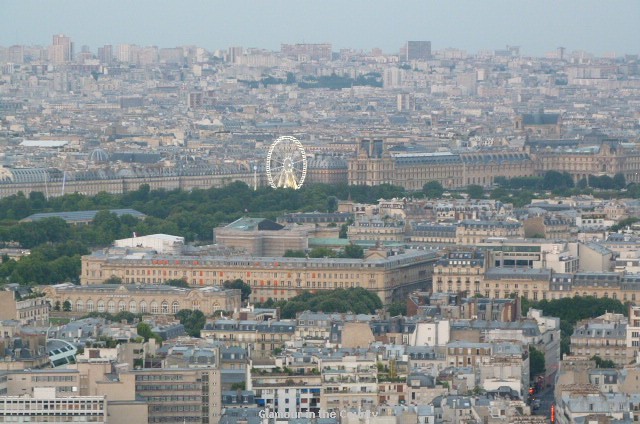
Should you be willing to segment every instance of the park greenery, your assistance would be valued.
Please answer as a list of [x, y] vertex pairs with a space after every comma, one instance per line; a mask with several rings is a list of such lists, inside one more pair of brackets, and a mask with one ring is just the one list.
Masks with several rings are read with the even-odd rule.
[[310, 291], [306, 291], [286, 301], [275, 301], [270, 298], [266, 301], [262, 303], [256, 304], [256, 307], [271, 308], [280, 308], [282, 318], [289, 319], [295, 318], [298, 312], [302, 312], [307, 310], [316, 312], [320, 311], [329, 313], [334, 312], [362, 314], [372, 314], [382, 307], [382, 303], [379, 297], [375, 294], [363, 288], [348, 288], [344, 289], [325, 290], [315, 293]]
[[252, 291], [250, 285], [246, 283], [240, 279], [236, 279], [232, 281], [227, 280], [223, 283], [223, 287], [229, 289], [239, 289], [241, 292], [241, 298], [242, 302], [246, 302], [249, 298]]
[[184, 327], [187, 334], [192, 337], [200, 337], [200, 332], [204, 327], [206, 323], [206, 318], [203, 312], [199, 310], [194, 310], [185, 309], [178, 311], [176, 317]]
[[575, 325], [580, 321], [585, 319], [594, 318], [608, 312], [628, 315], [628, 307], [618, 300], [609, 298], [597, 298], [590, 296], [576, 296], [572, 298], [565, 298], [548, 300], [544, 299], [535, 303], [522, 297], [522, 312], [524, 316], [530, 308], [542, 310], [545, 316], [560, 318], [561, 342], [561, 353], [564, 354], [570, 353], [570, 338], [573, 333]]
[[530, 370], [530, 380], [533, 381], [538, 376], [544, 374], [546, 365], [545, 364], [545, 357], [543, 352], [538, 350], [533, 346], [529, 346]]
[[615, 362], [611, 360], [601, 358], [601, 357], [597, 355], [593, 355], [590, 359], [594, 361], [595, 361], [597, 369], [598, 368], [616, 368], [617, 366]]
[[[187, 241], [212, 242], [212, 229], [246, 215], [253, 215], [273, 219], [284, 213], [296, 211], [325, 211], [335, 205], [335, 198], [346, 199], [350, 196], [355, 201], [372, 203], [378, 199], [402, 196], [405, 192], [402, 188], [389, 185], [374, 187], [352, 187], [345, 185], [308, 185], [300, 190], [261, 188], [255, 191], [242, 182], [234, 182], [224, 187], [201, 190], [151, 190], [145, 184], [137, 190], [121, 194], [100, 193], [94, 196], [87, 196], [75, 193], [48, 199], [41, 193], [19, 194], [0, 199], [0, 246], [31, 249], [31, 254], [18, 260], [3, 257], [0, 264], [0, 279], [10, 283], [27, 284], [53, 284], [67, 281], [77, 283], [81, 268], [80, 257], [93, 249], [108, 246], [116, 239], [131, 237], [134, 232], [139, 235], [162, 233], [184, 236]], [[52, 218], [31, 222], [19, 221], [34, 213], [77, 211], [82, 210], [100, 210], [89, 225], [70, 225], [60, 218]], [[148, 215], [144, 220], [129, 215], [117, 216], [106, 209], [132, 208]], [[112, 284], [120, 284], [116, 281], [107, 281]]]
[[[0, 246], [31, 249], [31, 254], [17, 260], [4, 256], [0, 262], [0, 280], [21, 285], [78, 282], [80, 271], [80, 257], [94, 249], [109, 246], [114, 240], [130, 237], [134, 232], [139, 235], [162, 233], [183, 236], [187, 242], [212, 243], [212, 230], [218, 226], [231, 222], [243, 216], [256, 216], [272, 219], [288, 212], [335, 211], [339, 200], [351, 199], [356, 202], [375, 203], [381, 198], [438, 198], [446, 194], [441, 184], [435, 181], [430, 181], [418, 192], [408, 192], [401, 187], [385, 184], [377, 186], [359, 186], [316, 184], [305, 185], [299, 190], [262, 187], [254, 191], [243, 182], [232, 182], [221, 188], [182, 190], [150, 190], [149, 185], [142, 185], [139, 189], [121, 194], [111, 194], [104, 192], [91, 196], [75, 193], [47, 199], [42, 193], [34, 192], [27, 196], [21, 193], [0, 199]], [[640, 184], [630, 184], [625, 187], [624, 176], [620, 174], [613, 177], [591, 176], [574, 186], [569, 174], [549, 171], [540, 177], [497, 178], [491, 191], [486, 191], [483, 187], [472, 185], [461, 191], [450, 190], [451, 197], [491, 198], [523, 207], [535, 198], [555, 195], [591, 194], [599, 198], [640, 197]], [[33, 222], [20, 221], [34, 213], [80, 211], [99, 210], [94, 219], [89, 225], [72, 225], [59, 218], [50, 218]], [[320, 248], [304, 253], [304, 257], [361, 257], [361, 248], [351, 244], [341, 252]], [[130, 215], [116, 216], [107, 209], [133, 208], [145, 214], [147, 218], [139, 219]], [[347, 224], [340, 227], [340, 238], [347, 238]], [[631, 220], [614, 227], [614, 231], [632, 223]]]

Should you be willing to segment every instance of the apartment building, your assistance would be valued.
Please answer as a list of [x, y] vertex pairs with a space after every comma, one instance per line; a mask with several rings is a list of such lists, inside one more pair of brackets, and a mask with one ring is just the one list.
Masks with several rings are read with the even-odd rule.
[[627, 344], [627, 356], [630, 360], [634, 360], [637, 364], [640, 357], [640, 306], [630, 304], [629, 307], [629, 321], [627, 325], [626, 346]]
[[524, 235], [524, 230], [522, 224], [517, 221], [492, 221], [470, 220], [464, 220], [456, 226], [456, 244], [461, 245], [475, 245], [484, 242], [488, 239], [493, 238], [522, 238]]
[[328, 357], [322, 358], [319, 364], [322, 380], [321, 410], [333, 412], [347, 411], [351, 409], [366, 411], [374, 410], [378, 405], [378, 385], [376, 360], [372, 358], [349, 356], [342, 357]]
[[37, 293], [33, 293], [22, 298], [17, 291], [10, 290], [0, 290], [0, 320], [17, 320], [23, 325], [48, 325], [49, 319], [49, 311], [50, 307], [45, 297]]
[[303, 417], [310, 413], [318, 414], [320, 410], [322, 391], [321, 375], [317, 374], [296, 374], [269, 372], [265, 374], [252, 373], [250, 380], [250, 387], [255, 393], [256, 404], [260, 407], [267, 408], [271, 411], [281, 414], [288, 414], [299, 413]]
[[373, 217], [363, 216], [357, 218], [353, 224], [348, 227], [347, 232], [347, 238], [351, 241], [366, 241], [389, 242], [397, 242], [401, 243], [405, 241], [405, 221], [397, 221], [388, 217]]
[[628, 358], [627, 339], [627, 331], [628, 319], [621, 314], [605, 313], [604, 315], [588, 320], [582, 321], [576, 325], [576, 328], [571, 336], [570, 347], [572, 354], [590, 357], [596, 355], [605, 360], [610, 360], [618, 365], [623, 366], [629, 363], [634, 357]]
[[294, 338], [296, 326], [295, 321], [270, 321], [237, 320], [227, 319], [219, 319], [211, 323], [207, 323], [201, 331], [201, 337], [217, 341], [223, 342], [228, 346], [237, 346], [249, 350], [251, 358], [267, 358], [271, 356], [274, 350], [283, 348], [286, 343]]
[[433, 288], [435, 292], [463, 293], [467, 296], [480, 293], [485, 272], [486, 267], [485, 260], [485, 253], [478, 251], [449, 251], [434, 264]]

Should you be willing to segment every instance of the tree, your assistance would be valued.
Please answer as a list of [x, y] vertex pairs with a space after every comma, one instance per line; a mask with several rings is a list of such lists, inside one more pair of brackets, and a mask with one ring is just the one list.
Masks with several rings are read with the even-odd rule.
[[70, 312], [71, 310], [71, 305], [70, 301], [66, 300], [63, 302], [62, 309], [65, 312]]
[[401, 316], [406, 316], [407, 312], [406, 302], [392, 302], [387, 308], [387, 310], [391, 317], [403, 315]]
[[590, 359], [595, 361], [596, 363], [596, 367], [599, 368], [615, 368], [617, 367], [614, 361], [610, 360], [606, 360], [597, 355], [593, 355]]
[[542, 184], [542, 188], [545, 190], [564, 189], [569, 188], [573, 188], [574, 186], [573, 180], [570, 174], [551, 170], [546, 172], [543, 178]]
[[626, 180], [624, 174], [620, 173], [616, 173], [613, 178], [613, 184], [616, 189], [622, 189], [626, 187]]
[[626, 228], [627, 227], [632, 225], [639, 221], [640, 221], [640, 218], [636, 217], [630, 217], [621, 220], [616, 224], [610, 227], [610, 231], [612, 232], [616, 232]]
[[183, 309], [176, 314], [176, 318], [180, 320], [181, 324], [183, 324], [188, 335], [192, 337], [200, 337], [200, 332], [204, 327], [206, 323], [206, 318], [203, 312], [199, 310], [193, 310]]
[[108, 280], [103, 281], [103, 284], [111, 284], [118, 285], [122, 284], [122, 279], [116, 276], [112, 276], [107, 279]]
[[482, 186], [478, 185], [468, 185], [466, 191], [467, 193], [471, 199], [482, 199], [484, 196], [484, 190]]
[[347, 258], [362, 259], [364, 256], [364, 251], [362, 247], [358, 245], [352, 243], [344, 247], [344, 256]]
[[423, 185], [423, 192], [427, 198], [441, 198], [444, 192], [444, 188], [440, 182], [434, 180], [430, 181]]
[[177, 287], [186, 288], [190, 288], [190, 287], [186, 280], [182, 279], [169, 279], [171, 280], [167, 280], [165, 284], [170, 286]]
[[529, 346], [530, 370], [530, 380], [534, 380], [538, 375], [544, 374], [545, 370], [545, 358], [544, 353], [538, 350], [534, 346]]
[[147, 341], [151, 338], [153, 338], [155, 334], [152, 330], [148, 323], [140, 322], [137, 326], [137, 334], [141, 337], [143, 337], [145, 341]]
[[309, 253], [309, 257], [312, 258], [324, 258], [326, 257], [331, 258], [335, 258], [337, 255], [335, 251], [329, 248], [323, 247], [317, 247], [312, 249]]
[[586, 178], [583, 178], [579, 180], [577, 184], [577, 188], [582, 189], [586, 189], [588, 186], [588, 182]]
[[305, 258], [306, 258], [306, 253], [302, 250], [293, 250], [289, 249], [285, 251], [284, 256], [285, 257]]
[[332, 213], [337, 211], [338, 209], [338, 203], [339, 201], [337, 197], [333, 196], [328, 196], [327, 199], [327, 212]]
[[250, 297], [252, 290], [249, 284], [245, 283], [242, 279], [236, 279], [232, 281], [227, 280], [223, 284], [223, 288], [234, 289], [241, 289], [241, 299], [243, 302], [247, 301]]
[[53, 310], [59, 312], [61, 309], [61, 303], [58, 299], [58, 301], [56, 301], [54, 305]]
[[[363, 288], [350, 288], [346, 289], [323, 290], [317, 293], [313, 293], [306, 291], [286, 301], [275, 302], [273, 306], [281, 308], [281, 316], [286, 319], [295, 318], [297, 313], [307, 310], [329, 312], [347, 312], [367, 314], [375, 313], [378, 309], [382, 308], [382, 303], [379, 297], [375, 294]], [[264, 306], [260, 304], [256, 306]]]

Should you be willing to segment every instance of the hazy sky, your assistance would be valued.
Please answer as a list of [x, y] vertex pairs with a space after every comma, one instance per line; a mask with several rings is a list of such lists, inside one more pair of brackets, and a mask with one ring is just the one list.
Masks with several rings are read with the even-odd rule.
[[396, 53], [406, 40], [431, 40], [434, 51], [451, 46], [472, 52], [504, 48], [508, 44], [521, 46], [522, 54], [541, 55], [562, 45], [569, 50], [585, 50], [598, 54], [613, 52], [619, 54], [640, 52], [640, 0], [332, 0], [99, 0], [0, 0], [0, 45], [27, 44], [49, 45], [54, 33], [64, 33], [72, 38], [78, 51], [81, 45], [89, 45], [92, 49], [107, 44], [126, 43], [164, 47], [192, 44], [212, 50], [234, 46], [255, 47], [278, 50], [281, 43], [308, 43], [331, 42], [335, 50], [348, 47], [367, 50], [377, 46], [387, 53]]

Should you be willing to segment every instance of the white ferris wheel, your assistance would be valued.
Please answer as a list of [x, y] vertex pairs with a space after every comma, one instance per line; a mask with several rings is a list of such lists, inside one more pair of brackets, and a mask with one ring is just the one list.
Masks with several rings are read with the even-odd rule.
[[266, 169], [269, 185], [274, 188], [290, 188], [297, 189], [301, 188], [306, 176], [307, 166], [307, 160], [304, 148], [300, 141], [294, 137], [290, 136], [282, 136], [273, 142], [268, 151], [266, 163]]

